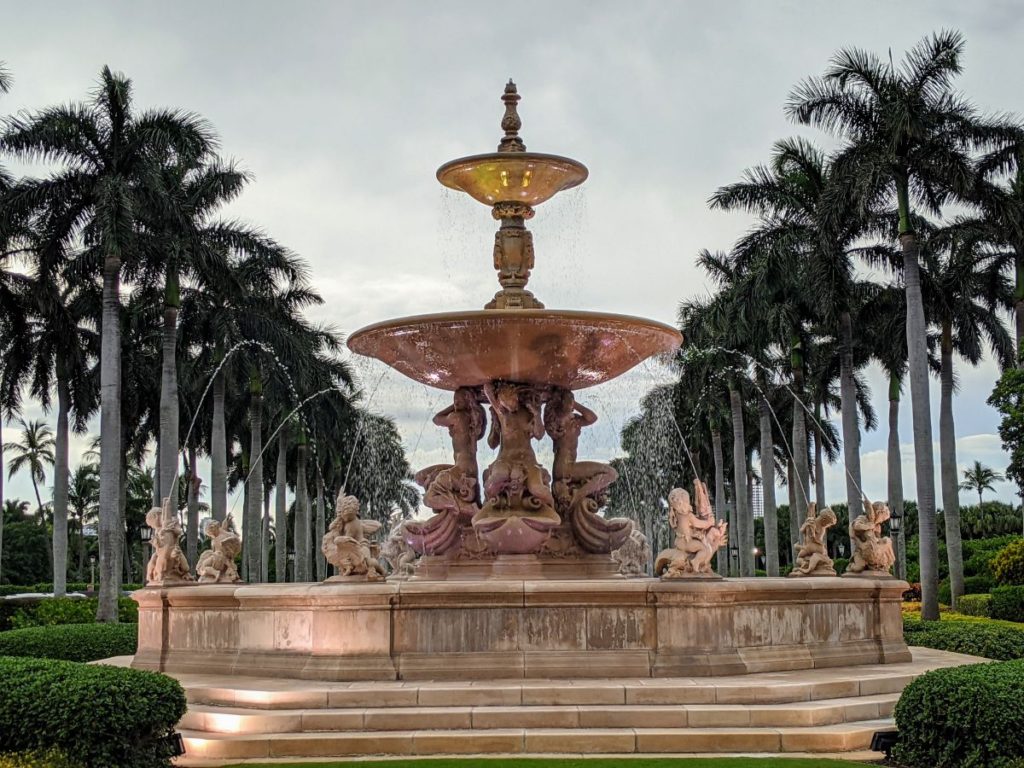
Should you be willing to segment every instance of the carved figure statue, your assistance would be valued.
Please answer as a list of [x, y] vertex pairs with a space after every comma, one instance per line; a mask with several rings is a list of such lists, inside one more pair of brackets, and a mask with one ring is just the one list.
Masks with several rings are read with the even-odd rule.
[[689, 494], [683, 488], [676, 488], [669, 495], [669, 525], [676, 534], [674, 546], [659, 553], [655, 563], [655, 574], [667, 579], [694, 576], [714, 576], [711, 563], [716, 552], [727, 543], [727, 522], [715, 521], [706, 486], [699, 480], [694, 481], [694, 494], [696, 501], [696, 511], [691, 503]]
[[818, 513], [815, 501], [808, 504], [806, 519], [800, 528], [801, 542], [794, 546], [796, 556], [795, 565], [789, 576], [797, 577], [806, 576], [835, 576], [836, 572], [827, 550], [827, 530], [836, 524], [837, 520], [833, 511], [829, 507]]
[[374, 521], [365, 521], [359, 518], [360, 502], [355, 496], [346, 495], [342, 490], [338, 495], [336, 505], [336, 514], [323, 538], [321, 549], [328, 563], [336, 567], [341, 577], [362, 577], [371, 581], [383, 580], [385, 576], [383, 568], [373, 555], [368, 536], [380, 530], [381, 523]]
[[634, 529], [621, 547], [611, 553], [612, 557], [618, 565], [619, 574], [628, 577], [637, 577], [644, 576], [651, 555], [646, 536], [640, 530]]
[[868, 572], [875, 572], [888, 574], [895, 561], [892, 539], [882, 536], [882, 524], [892, 517], [888, 505], [884, 502], [872, 503], [864, 499], [864, 513], [851, 521], [849, 529], [853, 550], [847, 572], [853, 574]]
[[391, 569], [391, 577], [406, 578], [412, 575], [414, 571], [413, 567], [418, 553], [407, 543], [405, 529], [406, 522], [402, 521], [395, 525], [390, 531], [381, 548], [381, 559], [387, 561]]
[[200, 555], [196, 568], [197, 579], [201, 583], [236, 583], [241, 581], [235, 563], [235, 559], [242, 549], [242, 542], [234, 527], [233, 516], [229, 513], [223, 522], [213, 519], [207, 522], [204, 532], [211, 542], [211, 548]]
[[483, 474], [485, 502], [481, 510], [473, 517], [472, 524], [477, 533], [499, 554], [516, 554], [536, 552], [561, 519], [554, 509], [554, 501], [549, 487], [550, 475], [537, 461], [531, 441], [544, 436], [539, 389], [528, 385], [503, 382], [484, 384], [484, 391], [491, 408], [491, 427], [488, 437], [489, 447], [498, 448], [498, 457]]
[[179, 545], [183, 531], [179, 518], [172, 506], [169, 497], [165, 497], [161, 506], [151, 508], [146, 517], [146, 523], [153, 531], [150, 541], [153, 551], [146, 570], [146, 585], [166, 585], [193, 581], [187, 560]]

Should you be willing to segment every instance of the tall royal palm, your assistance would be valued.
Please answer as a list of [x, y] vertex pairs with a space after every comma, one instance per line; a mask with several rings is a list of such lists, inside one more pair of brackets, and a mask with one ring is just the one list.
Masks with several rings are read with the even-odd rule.
[[938, 584], [934, 473], [924, 307], [922, 303], [918, 240], [911, 225], [914, 202], [936, 214], [952, 195], [969, 195], [972, 179], [970, 151], [998, 146], [1014, 133], [1009, 126], [982, 120], [973, 108], [953, 89], [952, 80], [959, 72], [963, 38], [956, 32], [942, 32], [922, 41], [910, 51], [899, 68], [883, 63], [877, 56], [858, 49], [841, 49], [824, 76], [803, 81], [792, 94], [787, 112], [799, 122], [818, 126], [847, 140], [833, 162], [839, 175], [850, 180], [842, 193], [863, 211], [897, 202], [907, 304], [907, 330], [919, 516], [923, 619], [938, 620]]
[[55, 442], [52, 430], [42, 421], [26, 421], [21, 419], [22, 432], [20, 439], [6, 446], [6, 452], [10, 457], [8, 464], [8, 480], [23, 469], [28, 471], [37, 503], [37, 513], [40, 525], [44, 525], [44, 511], [39, 486], [46, 482], [46, 470], [53, 467], [55, 462], [54, 451]]
[[70, 213], [67, 239], [83, 236], [97, 246], [98, 270], [103, 278], [100, 378], [101, 382], [100, 585], [98, 620], [116, 622], [122, 547], [119, 509], [122, 455], [120, 414], [121, 350], [119, 317], [122, 264], [136, 255], [135, 243], [143, 190], [158, 184], [159, 176], [153, 158], [166, 158], [168, 150], [185, 158], [201, 156], [210, 151], [211, 139], [206, 125], [196, 116], [166, 109], [135, 113], [131, 80], [104, 67], [98, 84], [88, 102], [54, 107], [11, 120], [1, 145], [21, 158], [46, 160], [59, 166], [50, 176], [29, 187], [24, 196], [38, 202], [54, 198], [64, 201]]
[[979, 513], [983, 508], [983, 491], [988, 490], [994, 490], [994, 484], [1005, 479], [1003, 475], [975, 460], [972, 466], [963, 472], [964, 481], [959, 485], [961, 490], [973, 490], [977, 492], [979, 501]]
[[964, 589], [964, 579], [959, 507], [959, 481], [956, 457], [956, 439], [952, 405], [955, 375], [953, 367], [954, 353], [973, 365], [979, 364], [984, 353], [983, 342], [987, 341], [992, 352], [1004, 368], [1013, 365], [1015, 343], [999, 316], [1013, 307], [1013, 288], [1006, 274], [1013, 261], [1012, 253], [996, 250], [976, 239], [971, 232], [963, 233], [957, 228], [939, 232], [929, 239], [922, 272], [923, 293], [927, 316], [940, 328], [941, 367], [940, 372], [940, 476], [952, 599], [955, 607]]

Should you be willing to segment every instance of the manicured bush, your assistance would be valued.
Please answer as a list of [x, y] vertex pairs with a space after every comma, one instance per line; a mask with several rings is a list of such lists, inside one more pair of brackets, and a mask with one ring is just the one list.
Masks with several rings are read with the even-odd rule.
[[833, 561], [833, 566], [837, 574], [838, 575], [842, 575], [845, 571], [849, 563], [849, 559], [841, 558], [835, 558]]
[[963, 620], [922, 621], [918, 619], [904, 618], [905, 641], [908, 645], [932, 648], [998, 660], [1024, 659], [1024, 630], [980, 620], [969, 621]]
[[1024, 586], [1005, 586], [993, 588], [991, 597], [990, 614], [992, 618], [1024, 623]]
[[0, 633], [0, 656], [22, 656], [84, 662], [131, 654], [136, 652], [138, 627], [134, 624], [70, 624], [66, 625], [29, 627]]
[[[964, 595], [989, 593], [993, 585], [993, 581], [991, 577], [982, 575], [980, 576], [971, 576], [965, 577], [964, 584]], [[940, 583], [938, 591], [938, 599], [941, 604], [946, 605], [952, 605], [952, 601], [951, 586], [947, 578]]]
[[[11, 629], [19, 629], [27, 627], [66, 624], [82, 624], [95, 622], [98, 605], [98, 598], [45, 598], [34, 604], [21, 607], [15, 610], [10, 618], [9, 623]], [[137, 603], [130, 598], [123, 597], [118, 600], [119, 621], [129, 623], [138, 622]]]
[[159, 768], [170, 766], [170, 748], [166, 739], [185, 712], [186, 700], [181, 686], [173, 679], [160, 674], [137, 670], [42, 659], [0, 657], [0, 753], [56, 748], [86, 768]]
[[24, 752], [9, 754], [0, 754], [0, 768], [80, 768], [81, 764], [73, 762], [57, 750]]
[[929, 672], [912, 682], [903, 692], [895, 709], [896, 724], [899, 730], [899, 740], [894, 753], [896, 761], [911, 768], [933, 768], [940, 766], [963, 768], [1009, 768], [1024, 755], [1024, 698], [1020, 693], [1024, 686], [1024, 662], [1016, 661], [947, 668]]
[[960, 613], [971, 616], [976, 616], [989, 617], [991, 594], [964, 594], [958, 602], [958, 609]]
[[997, 583], [1004, 585], [1024, 585], [1024, 538], [1018, 538], [1000, 550], [992, 562], [992, 567]]

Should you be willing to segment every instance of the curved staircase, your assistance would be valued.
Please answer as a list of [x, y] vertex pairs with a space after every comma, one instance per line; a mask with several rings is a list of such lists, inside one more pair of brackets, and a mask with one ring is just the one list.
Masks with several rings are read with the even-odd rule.
[[913, 678], [931, 669], [981, 661], [974, 657], [915, 647], [910, 663], [751, 674], [733, 677], [540, 681], [392, 682], [321, 683], [306, 681], [201, 675], [176, 675], [186, 689], [190, 708], [179, 726], [187, 751], [178, 765], [197, 766], [326, 757], [549, 754], [844, 753], [867, 751], [873, 732], [893, 727], [891, 714], [901, 691]]

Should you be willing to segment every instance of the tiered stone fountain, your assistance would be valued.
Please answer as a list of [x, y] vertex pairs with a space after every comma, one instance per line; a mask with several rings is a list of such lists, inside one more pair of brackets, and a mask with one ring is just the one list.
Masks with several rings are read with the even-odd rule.
[[[632, 521], [606, 518], [599, 513], [616, 471], [605, 463], [576, 460], [580, 432], [598, 417], [576, 400], [576, 392], [617, 377], [649, 357], [674, 351], [683, 340], [675, 328], [638, 317], [545, 308], [526, 287], [534, 262], [533, 237], [525, 225], [539, 204], [587, 179], [587, 169], [573, 159], [525, 151], [515, 87], [510, 81], [504, 92], [503, 136], [497, 152], [450, 161], [437, 171], [439, 181], [489, 206], [499, 223], [492, 257], [501, 287], [485, 308], [389, 320], [354, 332], [348, 343], [354, 352], [376, 358], [417, 381], [454, 392], [453, 403], [433, 419], [451, 433], [454, 462], [425, 468], [416, 474], [432, 517], [404, 524], [405, 541], [421, 556], [410, 579], [369, 582], [358, 576], [316, 584], [154, 586], [140, 593], [140, 641], [135, 666], [176, 671], [223, 670], [312, 679], [571, 677], [704, 675], [907, 660], [900, 615], [901, 582], [891, 579], [624, 579], [610, 554], [630, 536]], [[550, 469], [538, 463], [533, 442], [548, 435], [555, 455]], [[498, 457], [480, 473], [477, 443], [485, 435]], [[365, 544], [343, 538], [357, 554]]]
[[[536, 259], [532, 234], [525, 225], [540, 204], [587, 179], [588, 170], [575, 159], [527, 151], [521, 137], [517, 87], [510, 81], [504, 91], [505, 112], [501, 125], [505, 133], [496, 152], [457, 159], [442, 166], [436, 174], [440, 182], [490, 207], [500, 226], [494, 237], [493, 261], [501, 288], [483, 310], [442, 313], [390, 320], [356, 331], [349, 340], [351, 350], [380, 360], [420, 383], [453, 391], [453, 404], [435, 416], [435, 423], [450, 429], [455, 462], [428, 467], [415, 475], [435, 516], [404, 526], [409, 544], [423, 556], [416, 573], [421, 578], [476, 578], [487, 576], [574, 578], [616, 573], [610, 554], [627, 540], [633, 523], [626, 519], [605, 520], [598, 512], [617, 473], [609, 464], [576, 460], [580, 431], [597, 419], [593, 412], [577, 402], [573, 392], [614, 379], [653, 355], [672, 352], [682, 342], [678, 330], [655, 321], [613, 314], [547, 309], [526, 287]], [[553, 440], [554, 460], [550, 469], [539, 465], [532, 443], [546, 434]], [[488, 444], [499, 451], [495, 460], [479, 477], [477, 444], [487, 431]]]

